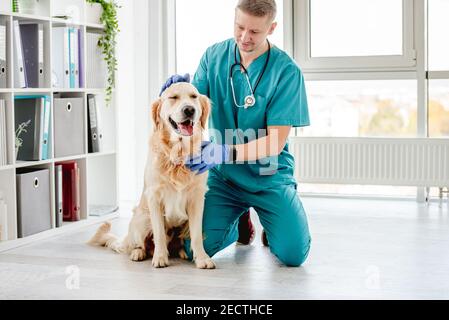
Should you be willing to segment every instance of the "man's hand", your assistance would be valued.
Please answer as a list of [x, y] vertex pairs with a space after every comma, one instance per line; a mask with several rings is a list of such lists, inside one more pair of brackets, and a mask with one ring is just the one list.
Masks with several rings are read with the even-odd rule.
[[223, 145], [212, 143], [209, 141], [203, 141], [201, 145], [201, 154], [192, 158], [188, 158], [185, 165], [193, 172], [198, 171], [197, 174], [201, 174], [210, 169], [220, 164], [232, 161], [231, 160], [231, 147], [228, 145]]
[[173, 84], [175, 83], [182, 82], [190, 82], [190, 76], [189, 74], [185, 74], [184, 76], [177, 74], [170, 76], [162, 87], [160, 92], [159, 96], [161, 96], [163, 92]]

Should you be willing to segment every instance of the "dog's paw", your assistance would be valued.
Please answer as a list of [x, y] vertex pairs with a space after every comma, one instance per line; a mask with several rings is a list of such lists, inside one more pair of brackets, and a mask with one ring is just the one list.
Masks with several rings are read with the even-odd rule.
[[215, 265], [211, 258], [207, 256], [206, 256], [204, 257], [203, 257], [195, 259], [195, 263], [197, 268], [202, 269], [214, 269], [215, 267]]
[[132, 250], [130, 254], [130, 259], [133, 261], [143, 261], [145, 258], [146, 257], [145, 252], [143, 249], [138, 248], [133, 250]]
[[186, 260], [188, 260], [189, 259], [184, 249], [180, 249], [178, 253], [180, 258]]
[[169, 264], [168, 255], [164, 254], [166, 255], [161, 254], [163, 255], [154, 255], [152, 261], [152, 263], [153, 267], [158, 268], [163, 268], [169, 266]]

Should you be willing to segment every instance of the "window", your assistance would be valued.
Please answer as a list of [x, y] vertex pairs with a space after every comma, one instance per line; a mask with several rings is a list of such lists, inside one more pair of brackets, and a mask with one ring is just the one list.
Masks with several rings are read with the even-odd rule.
[[449, 137], [449, 48], [447, 45], [447, 31], [449, 28], [449, 21], [446, 19], [449, 14], [449, 1], [445, 0], [428, 0], [428, 60], [429, 70], [428, 75], [429, 79], [428, 84], [428, 132], [430, 137]]
[[299, 0], [295, 10], [295, 28], [296, 32], [295, 45], [296, 58], [304, 71], [347, 69], [368, 70], [384, 68], [400, 68], [407, 70], [415, 66], [415, 59], [413, 25], [413, 1], [403, 0]]
[[[234, 17], [235, 7], [238, 1], [222, 0], [176, 0], [176, 56], [177, 72], [182, 74], [187, 73], [194, 74], [199, 64], [201, 58], [206, 49], [210, 46], [214, 44], [233, 37]], [[278, 25], [273, 35], [271, 36], [270, 41], [280, 48], [283, 48], [283, 0], [277, 0], [277, 7], [278, 14], [276, 19]]]
[[307, 81], [307, 89], [311, 126], [299, 129], [299, 136], [342, 137], [416, 137], [417, 119], [417, 97], [415, 80], [366, 80], [352, 81]]
[[310, 7], [311, 17], [311, 57], [320, 57], [359, 56], [393, 55], [402, 55], [402, 0], [378, 0], [374, 1], [366, 0], [313, 0]]
[[428, 119], [429, 137], [449, 137], [449, 79], [447, 80], [429, 80], [429, 102], [428, 106], [429, 110], [428, 115]]
[[434, 71], [445, 70], [449, 71], [449, 47], [447, 44], [447, 30], [449, 30], [449, 21], [447, 18], [449, 14], [449, 0], [430, 0], [428, 3], [428, 15], [429, 17], [428, 22], [429, 34], [428, 38], [429, 44], [429, 55], [428, 59], [429, 63], [429, 70]]

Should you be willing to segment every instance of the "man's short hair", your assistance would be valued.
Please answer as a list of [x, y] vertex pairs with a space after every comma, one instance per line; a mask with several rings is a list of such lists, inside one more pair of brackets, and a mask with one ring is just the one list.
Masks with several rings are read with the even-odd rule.
[[248, 14], [255, 16], [260, 17], [268, 16], [271, 21], [272, 21], [276, 18], [277, 8], [275, 0], [239, 0], [236, 8], [237, 8]]

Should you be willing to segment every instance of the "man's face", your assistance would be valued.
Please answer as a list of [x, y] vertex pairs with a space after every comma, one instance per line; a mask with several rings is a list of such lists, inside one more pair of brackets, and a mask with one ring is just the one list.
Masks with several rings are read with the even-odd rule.
[[244, 12], [239, 9], [236, 9], [235, 17], [234, 30], [234, 34], [235, 40], [241, 52], [251, 53], [255, 51], [262, 46], [263, 46], [266, 40], [267, 36], [272, 34], [277, 24], [275, 22], [271, 22], [267, 16], [262, 17], [258, 17], [250, 15]]

